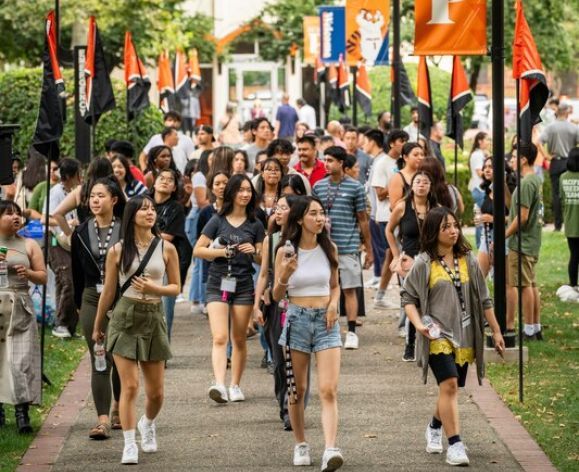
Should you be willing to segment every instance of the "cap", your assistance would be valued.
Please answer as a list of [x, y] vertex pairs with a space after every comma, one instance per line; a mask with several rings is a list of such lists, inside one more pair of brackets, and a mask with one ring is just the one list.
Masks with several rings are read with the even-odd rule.
[[8, 247], [0, 247], [0, 254], [7, 254], [8, 249], [6, 248]]

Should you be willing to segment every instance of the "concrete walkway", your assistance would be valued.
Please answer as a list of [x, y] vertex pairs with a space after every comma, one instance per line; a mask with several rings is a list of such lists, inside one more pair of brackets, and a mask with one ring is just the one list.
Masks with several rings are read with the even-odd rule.
[[[140, 454], [139, 470], [161, 472], [189, 470], [196, 471], [296, 471], [292, 464], [293, 434], [283, 431], [273, 396], [273, 378], [258, 366], [263, 354], [256, 337], [249, 341], [249, 360], [242, 386], [247, 398], [247, 402], [220, 406], [207, 399], [207, 390], [212, 380], [210, 357], [210, 337], [207, 318], [189, 315], [188, 303], [177, 304], [173, 344], [174, 359], [170, 361], [166, 374], [166, 403], [157, 421], [159, 452], [155, 454]], [[359, 331], [361, 348], [357, 351], [343, 351], [339, 392], [340, 421], [338, 445], [342, 448], [345, 459], [344, 471], [414, 471], [451, 469], [444, 463], [444, 455], [430, 455], [425, 452], [424, 429], [431, 416], [437, 392], [435, 384], [430, 380], [428, 386], [422, 385], [416, 364], [401, 362], [403, 342], [397, 335], [397, 315], [393, 310], [369, 310], [363, 326]], [[96, 420], [93, 403], [90, 399], [81, 410], [52, 469], [59, 471], [104, 471], [118, 469], [123, 446], [122, 431], [114, 431], [112, 440], [92, 443], [86, 435]], [[463, 438], [468, 447], [472, 470], [519, 471], [521, 467], [494, 430], [467, 391], [460, 394], [460, 414]], [[308, 440], [311, 444], [314, 467], [304, 470], [319, 470], [323, 448], [318, 395], [314, 395], [306, 414]], [[20, 470], [35, 470], [34, 466], [21, 466]], [[142, 397], [138, 414], [142, 414]], [[394, 290], [390, 298], [397, 299]]]

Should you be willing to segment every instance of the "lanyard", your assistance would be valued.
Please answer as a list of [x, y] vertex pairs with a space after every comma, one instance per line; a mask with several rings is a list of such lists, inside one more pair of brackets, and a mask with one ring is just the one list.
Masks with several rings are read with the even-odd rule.
[[115, 223], [115, 218], [113, 218], [108, 230], [104, 243], [103, 245], [100, 238], [99, 226], [95, 218], [94, 224], [98, 245], [98, 251], [99, 253], [98, 262], [101, 279], [101, 282], [104, 281], [104, 262], [107, 251], [109, 247], [112, 236]]
[[339, 193], [340, 187], [343, 180], [341, 180], [336, 187], [332, 186], [331, 182], [329, 180], [328, 185], [328, 192], [326, 202], [326, 206], [328, 213], [329, 213], [332, 208], [335, 201]]
[[454, 275], [442, 257], [438, 258], [440, 263], [447, 273], [451, 279], [456, 290], [459, 300], [461, 306], [461, 310], [463, 321], [463, 326], [465, 320], [470, 317], [466, 312], [466, 304], [462, 288], [462, 284], [460, 276], [460, 271], [458, 258], [454, 255]]

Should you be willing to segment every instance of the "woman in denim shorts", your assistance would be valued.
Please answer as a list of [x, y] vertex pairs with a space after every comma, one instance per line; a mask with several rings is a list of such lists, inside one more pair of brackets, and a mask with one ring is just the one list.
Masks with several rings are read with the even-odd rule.
[[344, 459], [336, 445], [338, 419], [337, 406], [337, 387], [340, 368], [341, 342], [338, 321], [338, 307], [340, 292], [338, 281], [338, 269], [337, 250], [331, 241], [325, 228], [326, 216], [323, 206], [319, 199], [307, 196], [298, 198], [291, 208], [286, 226], [276, 250], [275, 269], [276, 279], [274, 284], [273, 299], [279, 301], [287, 295], [289, 299], [286, 321], [279, 342], [286, 350], [286, 359], [288, 363], [288, 378], [289, 412], [295, 440], [293, 464], [297, 466], [311, 466], [310, 449], [305, 440], [304, 423], [304, 399], [311, 353], [315, 353], [318, 375], [318, 381], [322, 410], [322, 425], [325, 441], [325, 451], [322, 458], [322, 471], [334, 471], [341, 467]]
[[[213, 262], [209, 265], [206, 293], [207, 308], [213, 341], [212, 362], [215, 379], [215, 384], [209, 388], [209, 397], [217, 403], [244, 401], [245, 397], [239, 386], [247, 359], [246, 330], [251, 316], [254, 299], [253, 262], [261, 263], [261, 248], [264, 237], [264, 229], [262, 223], [255, 217], [256, 201], [256, 193], [249, 178], [243, 174], [237, 174], [230, 178], [226, 186], [221, 210], [211, 218], [203, 229], [194, 249], [194, 256]], [[231, 312], [231, 339], [233, 347], [231, 370], [231, 381], [229, 389], [224, 388], [227, 365], [227, 344], [229, 337], [229, 316]]]

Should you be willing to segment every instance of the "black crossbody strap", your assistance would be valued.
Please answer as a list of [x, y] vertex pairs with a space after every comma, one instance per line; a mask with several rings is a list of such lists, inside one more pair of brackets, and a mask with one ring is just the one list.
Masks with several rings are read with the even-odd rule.
[[130, 286], [134, 278], [138, 277], [142, 274], [151, 258], [153, 253], [162, 238], [156, 237], [151, 243], [146, 253], [140, 263], [137, 269], [125, 282], [121, 288], [120, 291], [119, 297], [123, 295]]

